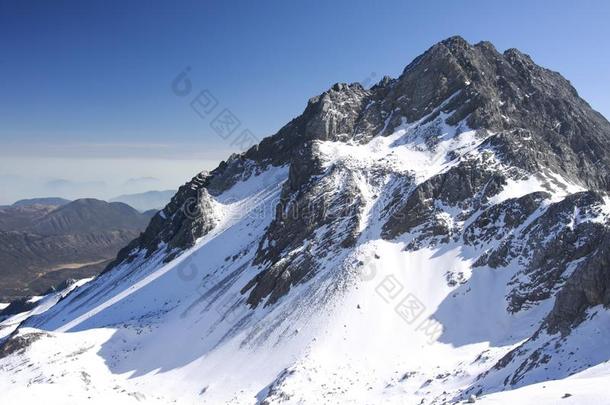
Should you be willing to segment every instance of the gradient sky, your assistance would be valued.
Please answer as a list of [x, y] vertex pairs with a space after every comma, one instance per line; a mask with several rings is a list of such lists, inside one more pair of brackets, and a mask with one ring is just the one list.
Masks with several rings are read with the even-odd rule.
[[564, 74], [591, 105], [606, 116], [610, 116], [610, 1], [321, 1], [184, 1], [180, 2], [118, 1], [0, 1], [0, 205], [20, 198], [49, 195], [108, 198], [121, 193], [178, 187], [198, 171], [212, 168], [238, 146], [218, 136], [210, 127], [211, 117], [199, 117], [189, 106], [189, 97], [178, 97], [170, 90], [173, 79], [188, 66], [194, 93], [206, 89], [219, 102], [214, 114], [227, 107], [241, 122], [239, 130], [248, 129], [259, 139], [271, 134], [302, 111], [310, 97], [320, 93], [336, 82], [376, 82], [384, 75], [397, 76], [410, 61], [438, 41], [457, 33], [472, 43], [490, 39], [500, 51], [514, 46], [531, 55], [536, 62]]

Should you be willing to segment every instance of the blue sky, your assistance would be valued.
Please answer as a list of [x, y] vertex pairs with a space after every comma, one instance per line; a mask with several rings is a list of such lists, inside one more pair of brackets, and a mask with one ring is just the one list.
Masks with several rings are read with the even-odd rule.
[[[536, 62], [564, 74], [595, 109], [610, 117], [610, 2], [604, 1], [300, 1], [186, 1], [182, 2], [106, 1], [0, 1], [0, 145], [0, 205], [16, 199], [55, 192], [71, 198], [88, 195], [104, 198], [123, 192], [176, 187], [200, 170], [212, 168], [237, 147], [219, 136], [210, 128], [210, 117], [200, 118], [189, 106], [188, 100], [171, 93], [171, 81], [189, 65], [193, 91], [208, 90], [218, 103], [218, 110], [228, 108], [258, 139], [271, 134], [302, 111], [308, 99], [337, 82], [375, 82], [386, 74], [396, 77], [411, 60], [439, 40], [458, 33], [471, 42], [490, 39], [500, 51], [514, 46], [531, 55]], [[133, 186], [143, 179], [141, 188]]]

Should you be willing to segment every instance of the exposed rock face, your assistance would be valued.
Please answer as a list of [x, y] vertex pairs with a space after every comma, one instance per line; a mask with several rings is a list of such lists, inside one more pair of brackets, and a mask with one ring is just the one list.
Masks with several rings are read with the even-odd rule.
[[[252, 288], [248, 298], [248, 303], [255, 307], [265, 298], [269, 297], [267, 304], [272, 304], [289, 291], [290, 286], [305, 280], [307, 276], [311, 276], [317, 267], [315, 260], [336, 253], [339, 249], [354, 246], [358, 235], [359, 215], [362, 205], [357, 185], [348, 169], [340, 165], [324, 169], [316, 148], [310, 144], [296, 158], [290, 168], [289, 177], [283, 189], [280, 202], [276, 208], [275, 216], [260, 244], [254, 263], [266, 266], [264, 270], [248, 283], [242, 290], [244, 294]], [[337, 194], [337, 187], [341, 188]]]
[[105, 272], [109, 271], [120, 263], [132, 261], [143, 251], [146, 258], [162, 249], [167, 263], [182, 251], [193, 246], [197, 239], [205, 235], [214, 228], [217, 221], [213, 207], [213, 197], [232, 187], [237, 181], [246, 180], [251, 176], [259, 173], [274, 160], [256, 152], [256, 147], [247, 152], [257, 157], [258, 161], [253, 160], [244, 155], [233, 155], [226, 161], [221, 162], [219, 166], [211, 172], [202, 172], [180, 187], [169, 203], [151, 219], [150, 224], [143, 233], [120, 251], [116, 259], [106, 267]]
[[[551, 198], [550, 194], [543, 192], [534, 192], [518, 198], [509, 199], [488, 208], [469, 226], [465, 229], [463, 239], [466, 244], [473, 245], [483, 245], [498, 240], [502, 240], [510, 236], [510, 232], [512, 232], [520, 226], [538, 209], [545, 200]], [[492, 267], [497, 267], [495, 263], [492, 263]]]
[[[504, 387], [519, 385], [527, 376], [548, 368], [554, 362], [558, 373], [572, 374], [580, 368], [562, 364], [562, 360], [553, 361], [553, 355], [565, 351], [561, 348], [569, 342], [565, 339], [573, 330], [586, 319], [590, 310], [598, 305], [606, 307], [610, 304], [608, 254], [610, 223], [605, 196], [597, 191], [575, 193], [558, 202], [550, 203], [545, 194], [529, 195], [522, 198], [535, 203], [526, 210], [535, 219], [522, 221], [514, 234], [503, 239], [502, 243], [488, 255], [481, 257], [478, 264], [501, 268], [517, 262], [523, 269], [515, 274], [509, 284], [511, 288], [508, 297], [508, 311], [519, 312], [533, 307], [538, 303], [555, 296], [555, 301], [552, 309], [536, 333], [497, 362], [493, 369], [482, 374], [479, 379], [483, 382], [502, 376]], [[513, 207], [517, 201], [505, 201]], [[536, 216], [533, 212], [541, 210], [543, 214]], [[578, 364], [579, 360], [575, 358], [569, 361]]]
[[551, 333], [559, 331], [564, 335], [569, 333], [571, 327], [583, 320], [587, 309], [599, 305], [610, 307], [610, 235], [606, 229], [599, 239], [594, 240], [595, 250], [567, 281], [565, 285], [557, 295], [556, 303], [548, 318], [548, 328]]
[[[507, 186], [507, 181], [550, 172], [563, 176], [565, 180], [590, 188], [608, 190], [610, 153], [606, 147], [610, 137], [610, 124], [579, 97], [575, 89], [559, 74], [536, 65], [530, 57], [513, 48], [501, 54], [487, 41], [472, 46], [460, 37], [452, 37], [435, 45], [407, 66], [399, 79], [385, 78], [368, 90], [357, 84], [336, 84], [326, 92], [309, 100], [304, 112], [276, 133], [241, 155], [234, 155], [212, 172], [198, 175], [180, 189], [164, 210], [153, 218], [146, 232], [124, 249], [108, 269], [125, 260], [131, 260], [143, 249], [150, 255], [163, 245], [169, 260], [214, 228], [213, 198], [239, 181], [272, 166], [290, 165], [289, 175], [273, 220], [260, 244], [254, 263], [262, 267], [261, 273], [242, 289], [251, 305], [256, 306], [267, 296], [271, 304], [315, 269], [315, 246], [353, 245], [358, 237], [359, 191], [338, 168], [324, 168], [316, 149], [316, 141], [328, 141], [366, 143], [377, 136], [386, 136], [405, 123], [420, 122], [428, 126], [424, 134], [426, 148], [434, 151], [446, 125], [465, 126], [461, 131], [474, 128], [484, 142], [479, 149], [488, 151], [474, 156], [446, 156], [459, 162], [445, 172], [420, 182], [403, 173], [393, 175], [402, 186], [395, 188], [394, 197], [383, 209], [387, 216], [381, 235], [388, 240], [416, 230], [418, 235], [408, 247], [414, 249], [434, 240], [439, 242], [463, 238], [466, 243], [474, 244], [493, 239], [501, 241], [501, 247], [480, 258], [478, 264], [496, 267], [508, 264], [512, 258], [526, 254], [527, 248], [516, 247], [515, 235], [496, 235], [489, 219], [502, 217], [504, 230], [517, 228], [539, 207], [546, 196], [537, 193], [495, 206], [490, 200]], [[546, 263], [548, 254], [534, 251], [529, 272], [532, 282], [545, 292], [530, 288], [528, 293], [512, 292], [511, 309], [518, 310], [527, 302], [543, 299], [551, 293], [571, 255], [559, 263]], [[322, 197], [331, 185], [319, 180], [338, 175], [344, 184], [342, 197], [328, 200]], [[532, 243], [538, 243], [550, 229], [542, 218], [536, 222], [540, 235], [536, 236], [534, 227], [528, 233]], [[460, 227], [478, 210], [488, 210], [465, 230]], [[555, 246], [546, 248], [547, 253], [569, 245], [571, 239], [559, 238]], [[443, 213], [447, 206], [457, 208], [461, 213], [449, 221]], [[316, 235], [316, 230], [326, 225], [333, 227], [333, 237]], [[327, 216], [330, 208], [336, 215], [331, 219]], [[303, 243], [310, 247], [299, 251]], [[197, 212], [189, 216], [190, 207]]]
[[189, 182], [181, 187], [166, 207], [155, 215], [146, 229], [140, 236], [120, 251], [115, 261], [109, 264], [105, 271], [109, 270], [121, 262], [133, 260], [141, 250], [145, 250], [147, 256], [158, 250], [162, 244], [166, 245], [167, 261], [173, 258], [177, 249], [185, 249], [192, 246], [197, 238], [208, 232], [213, 227], [214, 222], [209, 195], [205, 187], [209, 180], [209, 175], [205, 172], [197, 175]]
[[[512, 48], [503, 54], [498, 53], [491, 44], [485, 42], [472, 46], [459, 38], [452, 38], [436, 45], [413, 63], [398, 80], [411, 85], [403, 89], [403, 94], [414, 93], [415, 107], [401, 109], [401, 114], [411, 121], [431, 111], [422, 105], [436, 106], [450, 95], [460, 91], [445, 108], [450, 109], [457, 108], [447, 122], [456, 123], [467, 117], [470, 128], [485, 128], [498, 134], [492, 142], [511, 163], [529, 170], [549, 169], [592, 187], [608, 190], [608, 173], [602, 168], [596, 167], [596, 162], [603, 162], [603, 166], [608, 167], [609, 156], [606, 145], [610, 128], [607, 121], [579, 98], [575, 89], [559, 74], [535, 65], [530, 57]], [[435, 88], [439, 94], [419, 89], [410, 80]], [[420, 102], [416, 95], [425, 93]]]
[[413, 191], [394, 211], [388, 222], [384, 223], [382, 236], [390, 239], [410, 231], [419, 226], [426, 226], [425, 232], [431, 236], [448, 235], [450, 230], [433, 215], [441, 211], [438, 204], [457, 205], [463, 210], [465, 216], [484, 205], [489, 197], [498, 193], [506, 183], [506, 179], [502, 173], [494, 170], [490, 170], [486, 161], [474, 160], [464, 162], [444, 173], [436, 176], [418, 185]]
[[32, 332], [27, 334], [15, 336], [2, 342], [0, 346], [0, 358], [3, 358], [12, 354], [25, 351], [32, 343], [44, 337], [48, 337], [49, 335], [45, 333], [36, 332]]
[[[481, 43], [473, 46], [456, 37], [437, 44], [407, 67], [399, 79], [386, 79], [367, 91], [356, 85], [336, 85], [326, 93], [311, 100], [303, 115], [292, 122], [271, 139], [280, 144], [294, 146], [310, 139], [358, 142], [366, 142], [379, 134], [388, 134], [403, 123], [421, 120], [432, 122], [446, 113], [445, 125], [455, 125], [465, 121], [470, 128], [480, 130], [482, 137], [488, 136], [483, 146], [493, 152], [488, 158], [466, 159], [445, 173], [415, 185], [405, 178], [404, 195], [399, 195], [386, 209], [391, 214], [383, 228], [383, 237], [390, 239], [423, 226], [420, 239], [410, 246], [417, 247], [426, 236], [449, 237], [453, 232], [439, 213], [443, 211], [438, 204], [459, 207], [462, 211], [460, 221], [482, 207], [506, 185], [507, 178], [523, 178], [528, 173], [553, 172], [579, 184], [606, 189], [609, 155], [601, 146], [607, 142], [610, 129], [607, 121], [588, 106], [564, 78], [558, 74], [535, 65], [528, 56], [513, 49], [500, 55], [490, 43]], [[282, 214], [279, 210], [270, 233], [292, 235], [289, 226], [297, 228], [305, 235], [309, 228], [280, 220]], [[249, 302], [256, 302], [275, 284], [261, 274], [257, 280], [266, 286], [253, 291]], [[296, 271], [292, 277], [277, 269], [271, 272], [286, 285], [297, 282], [305, 271]], [[300, 174], [294, 167], [306, 165], [300, 159], [291, 161], [291, 184], [299, 183], [294, 176], [308, 179], [309, 173]], [[427, 147], [434, 147], [436, 136], [428, 136]], [[500, 157], [504, 168], [497, 168], [493, 157]], [[258, 255], [258, 264], [270, 257], [264, 253]], [[284, 199], [288, 199], [294, 188], [287, 191]], [[272, 248], [280, 252], [285, 246]]]
[[515, 283], [518, 287], [512, 292], [510, 309], [514, 311], [521, 309], [524, 304], [538, 301], [550, 297], [556, 290], [563, 280], [563, 276], [568, 269], [570, 264], [574, 263], [592, 253], [599, 241], [600, 234], [604, 233], [604, 225], [587, 221], [587, 216], [592, 214], [590, 210], [594, 209], [595, 205], [604, 203], [600, 195], [595, 193], [579, 193], [568, 197], [562, 201], [551, 205], [542, 216], [527, 227], [523, 232], [528, 235], [526, 242], [521, 244], [521, 251], [512, 253], [529, 260], [524, 273], [528, 278], [527, 282]]
[[[120, 252], [108, 270], [123, 262], [162, 251], [167, 262], [215, 228], [218, 221], [214, 198], [237, 183], [274, 166], [289, 166], [288, 180], [284, 183], [279, 202], [251, 263], [261, 270], [241, 290], [250, 306], [271, 305], [290, 291], [290, 287], [308, 280], [320, 269], [320, 259], [355, 246], [365, 227], [363, 189], [376, 189], [392, 196], [379, 203], [380, 236], [388, 241], [409, 234], [407, 250], [457, 241], [484, 251], [475, 261], [475, 267], [503, 268], [516, 264], [523, 268], [508, 283], [507, 310], [515, 313], [529, 308], [557, 294], [557, 300], [544, 328], [566, 334], [582, 319], [587, 309], [608, 302], [608, 225], [597, 219], [605, 202], [603, 193], [610, 188], [610, 124], [579, 97], [575, 89], [559, 74], [536, 65], [530, 57], [512, 48], [501, 54], [487, 41], [472, 46], [457, 36], [436, 44], [408, 65], [398, 79], [385, 78], [368, 90], [357, 84], [339, 84], [309, 101], [303, 113], [270, 137], [241, 155], [234, 155], [210, 173], [201, 173], [179, 189], [165, 209], [153, 217], [147, 230]], [[319, 148], [322, 143], [334, 142], [361, 145], [392, 134], [403, 126], [412, 139], [419, 137], [422, 150], [437, 154], [447, 169], [427, 178], [384, 163], [379, 169], [363, 171], [346, 163], [329, 164]], [[539, 181], [542, 189], [497, 202], [499, 194], [511, 191], [511, 182]], [[457, 140], [466, 131], [476, 131], [472, 143], [444, 152], [449, 126]], [[595, 191], [574, 193], [558, 200], [552, 194], [574, 185]], [[368, 179], [363, 186], [359, 174]]]

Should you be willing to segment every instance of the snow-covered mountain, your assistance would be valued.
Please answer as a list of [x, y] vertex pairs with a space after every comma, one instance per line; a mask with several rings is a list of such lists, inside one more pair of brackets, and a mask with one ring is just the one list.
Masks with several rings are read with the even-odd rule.
[[140, 403], [274, 404], [283, 403], [327, 404], [441, 404], [472, 400], [483, 403], [608, 403], [610, 360], [610, 199], [605, 195], [610, 185], [610, 123], [581, 99], [566, 79], [537, 65], [526, 55], [513, 49], [500, 53], [487, 41], [472, 46], [457, 36], [437, 44], [410, 63], [398, 79], [386, 78], [368, 90], [357, 84], [339, 84], [309, 101], [303, 114], [247, 152], [232, 156], [213, 171], [201, 173], [179, 189], [169, 204], [152, 219], [146, 231], [121, 251], [101, 277], [46, 298], [45, 306], [20, 320], [3, 322], [5, 340], [0, 350], [0, 397], [17, 403], [38, 400], [48, 403]]

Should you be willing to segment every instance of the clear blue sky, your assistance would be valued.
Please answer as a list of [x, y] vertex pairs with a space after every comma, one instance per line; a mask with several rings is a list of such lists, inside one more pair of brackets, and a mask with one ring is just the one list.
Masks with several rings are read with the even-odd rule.
[[[272, 1], [186, 1], [182, 2], [138, 1], [0, 1], [0, 146], [0, 203], [37, 192], [51, 193], [54, 189], [14, 190], [15, 184], [28, 180], [37, 185], [66, 180], [80, 185], [107, 184], [104, 196], [120, 190], [115, 185], [146, 177], [160, 178], [159, 185], [148, 183], [145, 187], [160, 188], [179, 185], [198, 169], [209, 168], [235, 148], [211, 131], [208, 120], [203, 120], [190, 109], [187, 101], [172, 94], [170, 81], [188, 65], [195, 90], [208, 88], [219, 102], [219, 108], [229, 108], [259, 139], [272, 133], [301, 112], [310, 97], [323, 91], [335, 82], [376, 81], [386, 74], [396, 77], [411, 60], [439, 40], [458, 33], [471, 42], [490, 39], [500, 51], [514, 46], [531, 55], [537, 63], [561, 72], [598, 111], [610, 117], [610, 1]], [[87, 192], [76, 187], [70, 197]], [[108, 169], [109, 159], [118, 164]]]

